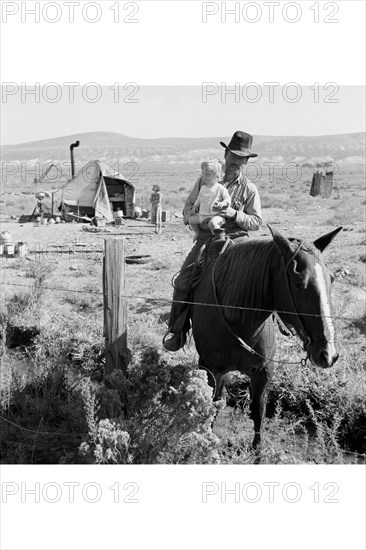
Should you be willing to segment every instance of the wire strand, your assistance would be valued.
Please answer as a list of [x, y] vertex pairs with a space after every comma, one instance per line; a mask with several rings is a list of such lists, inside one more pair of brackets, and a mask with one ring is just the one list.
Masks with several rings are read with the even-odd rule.
[[57, 435], [64, 436], [79, 435], [75, 433], [53, 432], [43, 432], [38, 430], [34, 430], [27, 428], [24, 427], [11, 421], [4, 417], [4, 416], [0, 415], [0, 420], [2, 420], [15, 427], [24, 431], [37, 435], [47, 435], [55, 436]]
[[[135, 300], [140, 300], [171, 303], [175, 303], [208, 307], [217, 307], [247, 311], [273, 313], [273, 310], [261, 308], [254, 308], [241, 306], [227, 305], [181, 300], [177, 300], [160, 297], [139, 295], [117, 294], [112, 294], [95, 291], [56, 287], [48, 287], [41, 284], [38, 286], [45, 290], [59, 291], [62, 292], [98, 295], [102, 296], [107, 295], [116, 298]], [[277, 314], [298, 315], [307, 317], [328, 318], [349, 321], [354, 321], [355, 318], [339, 316], [327, 316], [319, 314], [315, 314], [302, 312], [294, 312], [283, 310], [276, 310]], [[37, 286], [36, 284], [30, 285], [25, 284], [1, 281], [1, 285], [21, 287], [33, 289]]]

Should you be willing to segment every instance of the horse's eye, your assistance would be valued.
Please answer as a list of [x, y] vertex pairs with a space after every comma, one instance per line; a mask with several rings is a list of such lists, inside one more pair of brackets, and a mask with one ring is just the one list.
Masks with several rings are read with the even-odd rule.
[[294, 284], [295, 288], [299, 290], [303, 290], [305, 289], [305, 285], [303, 281], [295, 281]]

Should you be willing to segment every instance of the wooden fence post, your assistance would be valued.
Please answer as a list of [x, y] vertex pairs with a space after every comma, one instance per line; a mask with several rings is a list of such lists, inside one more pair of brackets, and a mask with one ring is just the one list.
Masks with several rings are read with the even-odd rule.
[[105, 240], [105, 255], [103, 261], [103, 284], [104, 306], [104, 323], [105, 351], [106, 357], [104, 373], [104, 378], [112, 372], [115, 368], [122, 369], [125, 375], [127, 374], [127, 360], [126, 356], [127, 348], [127, 301], [122, 296], [125, 290], [125, 250], [124, 252], [125, 239], [110, 238]]

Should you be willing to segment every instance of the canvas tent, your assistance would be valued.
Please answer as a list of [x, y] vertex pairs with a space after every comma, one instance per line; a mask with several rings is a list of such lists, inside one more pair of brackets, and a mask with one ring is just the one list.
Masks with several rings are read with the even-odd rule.
[[316, 171], [318, 172], [314, 172], [310, 191], [310, 195], [314, 197], [319, 195], [324, 198], [329, 198], [331, 195], [333, 184], [333, 171], [326, 171], [325, 176], [322, 172]]
[[133, 217], [135, 204], [135, 188], [123, 175], [115, 171], [103, 163], [97, 160], [93, 160], [88, 163], [71, 179], [58, 191], [62, 192], [61, 204], [65, 217], [72, 212], [82, 215], [94, 216], [102, 218], [109, 222], [113, 220], [113, 210], [121, 209], [126, 217]]

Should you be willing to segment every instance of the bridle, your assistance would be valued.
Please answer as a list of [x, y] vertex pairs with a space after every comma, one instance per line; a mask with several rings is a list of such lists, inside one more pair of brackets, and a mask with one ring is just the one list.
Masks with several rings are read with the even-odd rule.
[[[284, 273], [293, 309], [300, 327], [300, 336], [304, 344], [304, 350], [306, 353], [306, 357], [301, 359], [301, 364], [305, 366], [310, 356], [308, 349], [311, 342], [311, 340], [307, 333], [301, 317], [297, 311], [288, 277], [288, 269], [291, 263], [295, 258], [302, 247], [305, 241], [301, 240], [285, 266]], [[250, 346], [240, 337], [234, 333], [225, 318], [223, 313], [222, 304], [220, 304], [218, 300], [214, 276], [215, 272], [216, 263], [218, 259], [227, 248], [227, 244], [226, 242], [224, 247], [223, 247], [213, 264], [211, 277], [214, 295], [216, 303], [219, 307], [223, 321], [228, 331], [246, 351], [253, 355], [255, 355], [269, 361], [281, 363], [298, 364], [298, 362], [282, 361], [273, 360], [266, 357], [256, 351]]]
[[302, 247], [305, 241], [301, 239], [299, 244], [294, 251], [287, 263], [285, 267], [285, 276], [293, 310], [300, 327], [300, 336], [304, 344], [304, 349], [307, 353], [307, 359], [309, 356], [308, 348], [311, 343], [311, 339], [307, 333], [306, 329], [302, 320], [299, 314], [298, 314], [294, 300], [290, 282], [289, 281], [288, 273], [288, 269], [290, 265], [295, 258]]

